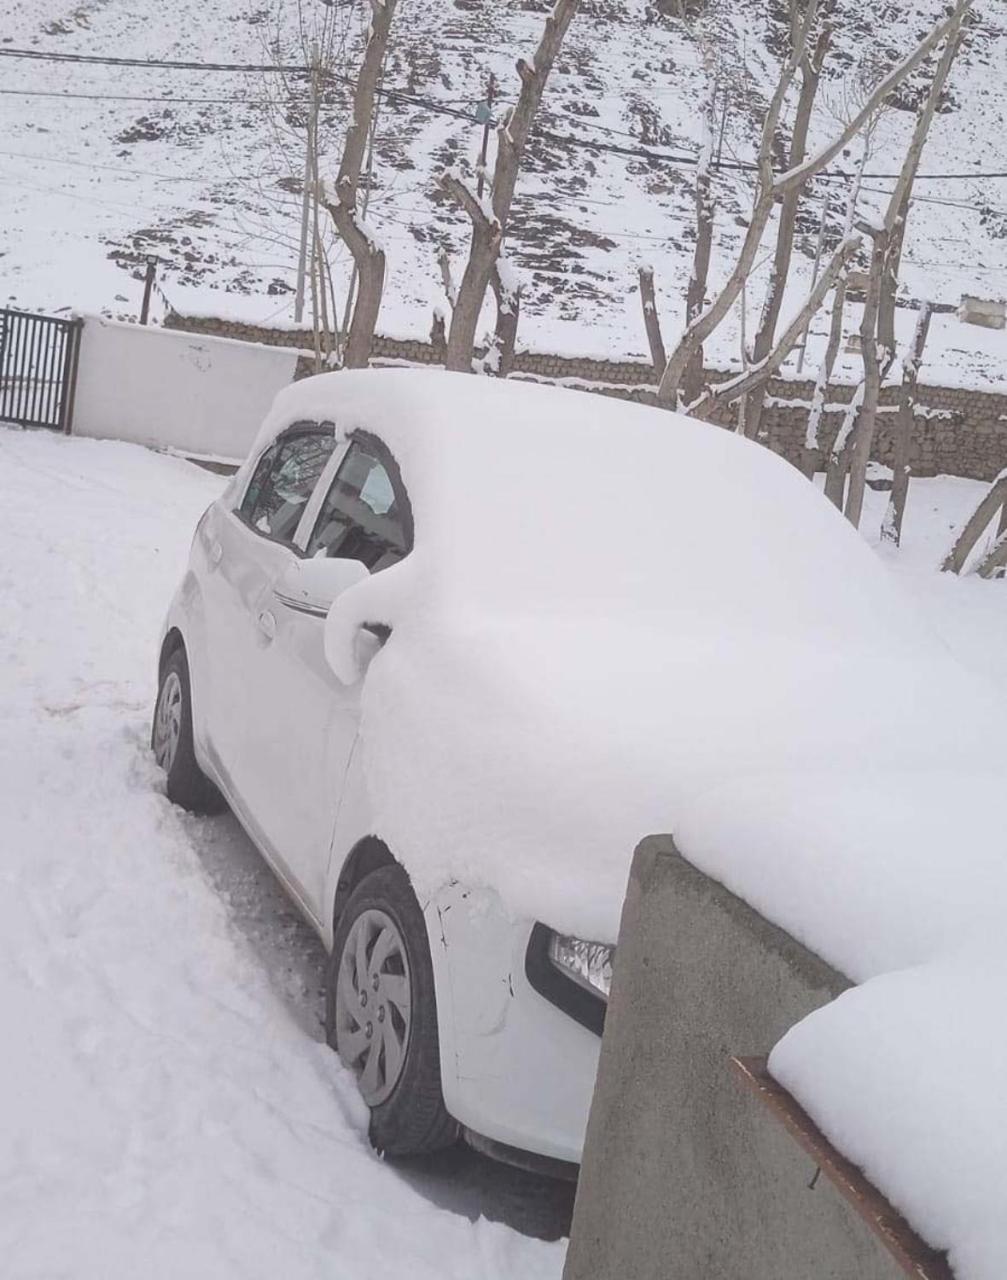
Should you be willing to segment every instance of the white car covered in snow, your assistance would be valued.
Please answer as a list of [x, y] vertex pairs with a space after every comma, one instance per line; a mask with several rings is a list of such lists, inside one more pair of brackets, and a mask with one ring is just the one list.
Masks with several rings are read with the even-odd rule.
[[651, 831], [675, 831], [693, 801], [724, 779], [768, 770], [837, 769], [863, 755], [865, 692], [884, 695], [884, 712], [870, 728], [875, 759], [896, 743], [902, 764], [935, 758], [927, 733], [907, 734], [925, 700], [937, 723], [953, 723], [944, 654], [924, 637], [866, 545], [798, 473], [768, 451], [712, 426], [603, 397], [431, 371], [383, 370], [320, 375], [281, 393], [246, 463], [201, 519], [162, 641], [152, 743], [172, 800], [199, 811], [225, 799], [330, 951], [326, 1033], [370, 1105], [374, 1145], [392, 1154], [434, 1150], [459, 1134], [504, 1159], [580, 1160], [628, 865], [636, 842]]

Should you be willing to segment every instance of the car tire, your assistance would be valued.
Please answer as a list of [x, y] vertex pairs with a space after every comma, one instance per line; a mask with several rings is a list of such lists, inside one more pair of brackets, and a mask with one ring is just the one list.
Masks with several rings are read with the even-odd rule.
[[193, 745], [191, 687], [186, 656], [183, 648], [178, 648], [169, 656], [161, 674], [151, 730], [151, 747], [157, 762], [166, 773], [166, 794], [173, 803], [197, 815], [221, 812], [226, 806], [220, 792], [201, 770], [196, 759]]
[[[405, 870], [395, 863], [370, 872], [354, 889], [337, 923], [327, 974], [326, 1040], [357, 1077], [358, 1087], [371, 1112], [369, 1137], [376, 1150], [391, 1157], [431, 1153], [455, 1144], [459, 1128], [446, 1110], [442, 1094], [436, 998], [425, 923]], [[408, 991], [408, 1009], [402, 1003]]]

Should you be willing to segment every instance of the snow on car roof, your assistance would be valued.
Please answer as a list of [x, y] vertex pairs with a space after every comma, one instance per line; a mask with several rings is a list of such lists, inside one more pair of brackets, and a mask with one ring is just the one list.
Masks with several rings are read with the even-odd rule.
[[558, 388], [427, 370], [344, 371], [305, 380], [280, 393], [253, 452], [294, 421], [331, 419], [341, 433], [362, 429], [378, 434], [396, 456], [410, 493], [418, 547], [435, 553], [442, 597], [462, 598], [468, 608], [534, 603], [537, 610], [578, 605], [595, 610], [666, 611], [681, 629], [707, 631], [713, 626], [753, 627], [772, 632], [816, 629], [855, 643], [869, 631], [919, 643], [907, 630], [907, 610], [892, 604], [891, 585], [871, 554], [794, 470], [768, 451], [721, 429], [651, 408]]

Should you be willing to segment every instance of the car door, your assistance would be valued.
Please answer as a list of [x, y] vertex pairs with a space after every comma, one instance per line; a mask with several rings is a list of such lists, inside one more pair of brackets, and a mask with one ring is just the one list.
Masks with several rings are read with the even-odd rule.
[[293, 539], [309, 500], [337, 443], [332, 425], [299, 424], [278, 437], [263, 453], [242, 496], [233, 509], [218, 507], [205, 532], [207, 567], [203, 585], [206, 659], [207, 750], [239, 816], [257, 818], [268, 805], [268, 795], [255, 795], [262, 774], [250, 739], [259, 657], [268, 640], [263, 602], [275, 580], [297, 556]]
[[[362, 680], [349, 687], [336, 678], [323, 653], [325, 620], [333, 601], [320, 589], [291, 591], [288, 579], [309, 580], [313, 575], [280, 572], [258, 607], [270, 616], [271, 637], [259, 645], [254, 659], [254, 696], [249, 702], [248, 753], [255, 771], [250, 796], [268, 795], [268, 803], [255, 808], [255, 816], [280, 857], [299, 895], [318, 920], [327, 908], [323, 901], [332, 839], [345, 776], [358, 730]], [[358, 434], [332, 459], [320, 486], [320, 500], [312, 501], [297, 536], [298, 550], [309, 560], [325, 557], [361, 562], [373, 574], [400, 560], [411, 549], [412, 529], [408, 501], [395, 462], [375, 439]], [[375, 651], [381, 640], [372, 636]]]

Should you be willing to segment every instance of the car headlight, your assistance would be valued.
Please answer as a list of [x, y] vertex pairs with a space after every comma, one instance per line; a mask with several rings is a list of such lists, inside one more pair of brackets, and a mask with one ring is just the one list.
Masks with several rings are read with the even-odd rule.
[[607, 1002], [610, 993], [615, 951], [614, 946], [552, 933], [548, 944], [548, 958], [555, 968], [583, 988]]

